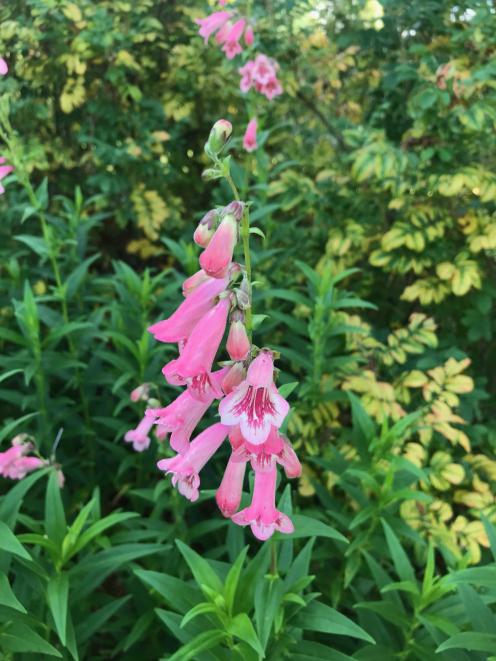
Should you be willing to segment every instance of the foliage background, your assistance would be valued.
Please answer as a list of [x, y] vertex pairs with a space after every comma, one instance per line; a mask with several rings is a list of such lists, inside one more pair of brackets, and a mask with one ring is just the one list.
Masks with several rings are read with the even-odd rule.
[[[12, 71], [2, 82], [0, 111], [8, 137], [1, 150], [17, 166], [2, 200], [0, 294], [2, 446], [17, 432], [32, 433], [43, 456], [50, 456], [59, 428], [64, 430], [55, 455], [67, 478], [60, 495], [51, 469], [36, 473], [14, 487], [4, 481], [1, 518], [17, 536], [4, 529], [0, 645], [7, 655], [59, 654], [67, 658], [167, 658], [179, 647], [178, 658], [260, 658], [262, 646], [268, 659], [483, 658], [495, 653], [495, 451], [493, 347], [496, 237], [494, 4], [490, 2], [384, 2], [383, 27], [375, 30], [361, 2], [282, 0], [253, 3], [258, 48], [279, 60], [285, 95], [270, 103], [242, 97], [235, 68], [197, 36], [193, 19], [208, 12], [205, 2], [10, 0], [0, 8], [0, 48]], [[281, 349], [281, 382], [299, 384], [292, 392], [288, 432], [306, 466], [292, 504], [285, 490], [282, 503], [302, 517], [296, 538], [259, 547], [251, 538], [238, 589], [232, 572], [221, 599], [214, 597], [245, 544], [244, 533], [215, 513], [212, 497], [223, 466], [205, 469], [206, 497], [191, 508], [155, 470], [157, 445], [143, 455], [133, 454], [121, 439], [142, 413], [129, 399], [130, 390], [145, 381], [157, 383], [156, 397], [166, 403], [173, 393], [158, 378], [169, 349], [154, 344], [145, 329], [149, 323], [170, 313], [178, 303], [180, 279], [196, 270], [196, 251], [190, 239], [196, 220], [214, 204], [229, 202], [229, 190], [202, 182], [203, 144], [212, 123], [222, 115], [234, 123], [234, 174], [266, 239], [253, 238], [257, 281], [256, 312], [267, 315], [257, 328], [257, 341]], [[254, 112], [260, 118], [262, 147], [249, 157], [241, 149], [241, 134]], [[203, 599], [216, 607], [179, 627], [183, 613]], [[173, 540], [177, 538], [211, 561], [207, 564]]]

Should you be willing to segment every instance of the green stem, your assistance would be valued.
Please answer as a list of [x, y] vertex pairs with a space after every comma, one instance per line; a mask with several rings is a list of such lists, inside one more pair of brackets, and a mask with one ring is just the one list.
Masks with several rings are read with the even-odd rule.
[[[249, 209], [245, 205], [241, 222], [241, 235], [243, 246], [245, 264], [245, 268], [248, 286], [248, 292], [250, 305], [245, 312], [245, 323], [248, 336], [251, 343], [253, 332], [252, 294], [252, 283], [251, 260], [250, 245], [249, 241], [250, 237], [250, 228]], [[233, 193], [235, 200], [240, 201], [239, 192], [229, 172], [225, 177]]]

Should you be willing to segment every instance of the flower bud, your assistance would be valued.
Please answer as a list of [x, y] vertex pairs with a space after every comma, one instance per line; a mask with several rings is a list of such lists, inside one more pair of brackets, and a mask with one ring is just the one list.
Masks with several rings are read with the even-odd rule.
[[218, 209], [212, 209], [203, 216], [196, 229], [193, 236], [195, 243], [204, 248], [206, 248], [215, 231], [216, 223], [219, 213]]
[[224, 276], [231, 263], [234, 249], [237, 241], [238, 228], [238, 224], [235, 218], [232, 214], [226, 214], [216, 230], [207, 247], [200, 256], [200, 267], [210, 276], [216, 278], [220, 278]]
[[244, 35], [244, 39], [247, 46], [252, 46], [254, 42], [254, 34], [252, 26], [248, 26], [245, 31]]
[[233, 201], [223, 209], [224, 214], [232, 214], [239, 222], [242, 218], [245, 206], [245, 203], [236, 200]]
[[218, 154], [226, 143], [232, 133], [232, 125], [228, 120], [220, 119], [213, 126], [210, 133], [206, 146], [207, 151], [210, 151], [215, 154]]
[[243, 322], [235, 320], [231, 322], [230, 330], [228, 335], [226, 347], [230, 357], [232, 360], [241, 361], [245, 360], [250, 351], [251, 345]]
[[182, 289], [182, 293], [185, 298], [194, 291], [201, 285], [207, 281], [210, 277], [202, 270], [200, 270], [188, 278], [183, 282]]

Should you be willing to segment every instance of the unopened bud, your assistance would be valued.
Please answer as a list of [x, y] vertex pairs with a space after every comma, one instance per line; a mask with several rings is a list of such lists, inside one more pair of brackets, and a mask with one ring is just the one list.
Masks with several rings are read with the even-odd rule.
[[216, 168], [206, 168], [202, 173], [202, 178], [207, 181], [214, 180], [222, 177], [222, 173]]
[[225, 214], [231, 214], [235, 217], [237, 221], [240, 221], [242, 218], [245, 206], [245, 203], [236, 200], [227, 205], [223, 210]]
[[232, 133], [232, 125], [228, 120], [220, 119], [212, 127], [206, 146], [206, 150], [216, 154], [220, 152], [228, 140]]
[[244, 380], [246, 376], [246, 370], [241, 362], [236, 362], [231, 368], [224, 378], [222, 382], [222, 389], [226, 395], [228, 394]]
[[241, 321], [234, 320], [231, 324], [226, 346], [228, 353], [232, 360], [242, 361], [246, 359], [251, 349], [251, 344], [248, 337], [244, 323]]

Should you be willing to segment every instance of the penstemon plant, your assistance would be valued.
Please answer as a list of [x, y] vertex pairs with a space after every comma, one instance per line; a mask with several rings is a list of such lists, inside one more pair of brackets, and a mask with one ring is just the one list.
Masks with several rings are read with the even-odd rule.
[[[178, 343], [179, 356], [163, 367], [163, 373], [169, 385], [185, 387], [185, 391], [166, 407], [147, 408], [143, 419], [136, 429], [129, 431], [124, 438], [139, 451], [149, 446], [149, 433], [154, 425], [161, 440], [170, 432], [170, 445], [177, 455], [158, 461], [158, 468], [173, 476], [172, 481], [182, 495], [194, 502], [199, 497], [200, 471], [228, 437], [232, 450], [222, 481], [216, 493], [216, 500], [222, 514], [242, 526], [250, 525], [253, 533], [259, 540], [267, 540], [276, 530], [289, 534], [295, 529], [290, 518], [275, 508], [277, 464], [282, 466], [288, 479], [301, 475], [301, 465], [289, 441], [279, 430], [290, 408], [274, 383], [274, 361], [278, 354], [266, 347], [258, 348], [252, 341], [253, 328], [249, 204], [241, 200], [230, 173], [230, 156], [221, 158], [221, 154], [232, 133], [232, 125], [222, 118], [214, 124], [204, 149], [213, 166], [203, 172], [206, 179], [226, 178], [235, 199], [226, 206], [210, 210], [202, 219], [194, 233], [194, 240], [203, 250], [199, 259], [200, 270], [183, 283], [184, 301], [170, 317], [154, 324], [148, 329], [159, 342]], [[193, 431], [207, 410], [218, 399], [220, 422], [213, 424], [190, 442]], [[255, 473], [251, 506], [239, 511], [246, 468], [249, 461]], [[213, 365], [230, 319], [226, 347], [230, 360], [223, 362], [220, 369], [214, 370]], [[242, 246], [244, 263], [232, 260], [237, 244]]]

